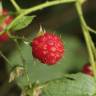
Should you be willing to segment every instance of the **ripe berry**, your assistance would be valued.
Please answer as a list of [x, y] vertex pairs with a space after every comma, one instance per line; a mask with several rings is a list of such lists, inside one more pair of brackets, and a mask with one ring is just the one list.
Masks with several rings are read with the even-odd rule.
[[85, 64], [83, 68], [82, 72], [88, 75], [93, 76], [93, 74], [91, 66], [89, 64]]
[[[4, 13], [2, 13], [2, 17], [4, 15], [5, 17], [4, 17], [4, 20], [2, 21], [2, 24], [0, 25], [0, 32], [2, 32], [12, 21], [13, 20], [13, 17], [8, 15], [8, 11], [5, 10], [5, 11], [3, 10], [2, 12]], [[9, 38], [8, 34], [5, 31], [4, 34], [0, 35], [0, 42], [4, 42], [7, 41]], [[6, 15], [6, 16], [5, 15]]]
[[46, 33], [48, 32], [44, 33], [44, 34], [33, 39], [32, 44], [32, 51], [33, 57], [34, 57], [41, 61], [42, 63], [50, 65], [56, 64], [56, 62], [60, 60], [63, 56], [64, 50], [64, 46], [60, 38], [54, 34], [50, 33]]
[[13, 18], [12, 16], [7, 16], [4, 21], [4, 24], [8, 25], [12, 22]]
[[[7, 33], [3, 33], [5, 34], [0, 35], [0, 42], [4, 42], [8, 40], [9, 38]], [[3, 29], [0, 25], [0, 33]]]
[[6, 9], [2, 9], [4, 10], [0, 10], [0, 15], [3, 16], [7, 16], [8, 14], [8, 10]]

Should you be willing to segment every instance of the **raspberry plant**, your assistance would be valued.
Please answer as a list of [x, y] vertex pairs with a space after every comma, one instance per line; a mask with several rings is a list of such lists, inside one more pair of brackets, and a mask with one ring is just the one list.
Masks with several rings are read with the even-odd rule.
[[[95, 45], [90, 34], [90, 32], [92, 32], [96, 35], [96, 31], [88, 26], [84, 18], [83, 14], [82, 5], [88, 1], [82, 0], [60, 0], [46, 1], [45, 3], [34, 6], [30, 8], [24, 9], [19, 6], [15, 1], [16, 0], [11, 0], [8, 2], [12, 2], [13, 5], [16, 10], [16, 13], [13, 20], [8, 19], [7, 21], [1, 20], [0, 19], [1, 26], [4, 22], [5, 23], [8, 25], [3, 28], [5, 29], [0, 28], [0, 38], [4, 34], [7, 34], [11, 41], [12, 40], [16, 44], [18, 51], [19, 56], [20, 54], [20, 58], [17, 60], [21, 59], [20, 64], [14, 64], [4, 55], [2, 51], [0, 51], [0, 54], [5, 60], [8, 63], [9, 67], [9, 71], [10, 75], [8, 83], [10, 85], [12, 82], [16, 81], [16, 83], [20, 86], [21, 90], [21, 94], [20, 96], [61, 96], [96, 96], [96, 55], [96, 50]], [[85, 40], [89, 56], [89, 62], [90, 62], [93, 73], [93, 76], [89, 76], [83, 73], [71, 74], [64, 74], [61, 79], [61, 77], [54, 80], [48, 80], [47, 82], [41, 83], [37, 81], [34, 81], [34, 82], [30, 79], [31, 77], [30, 73], [31, 74], [33, 75], [29, 69], [30, 69], [30, 66], [28, 62], [25, 57], [26, 55], [22, 54], [22, 49], [18, 41], [19, 40], [23, 41], [25, 45], [30, 43], [32, 42], [32, 46], [36, 46], [33, 43], [34, 43], [34, 39], [30, 41], [26, 38], [22, 36], [22, 37], [20, 36], [12, 35], [11, 31], [14, 32], [22, 29], [28, 26], [36, 16], [35, 15], [29, 16], [28, 14], [32, 13], [39, 10], [52, 6], [61, 4], [65, 4], [64, 3], [68, 4], [70, 3], [74, 3], [74, 7], [76, 8], [78, 16], [78, 18], [80, 21], [80, 23]], [[53, 67], [56, 62], [50, 62], [51, 59], [46, 62], [46, 60], [42, 60], [46, 57], [47, 58], [45, 55], [43, 56], [40, 55], [39, 58], [36, 53], [37, 52], [38, 54], [38, 50], [35, 50], [33, 47], [32, 49], [34, 57], [38, 58], [44, 63], [53, 64]], [[3, 0], [1, 1], [0, 2], [0, 18], [5, 18], [6, 14], [10, 14], [5, 12], [7, 11], [2, 11], [3, 9], [2, 4]], [[39, 42], [39, 46], [40, 44], [42, 45], [44, 41], [47, 45], [49, 41], [45, 42], [45, 40], [42, 42]], [[57, 53], [60, 55], [58, 60], [55, 58], [58, 61], [62, 57], [62, 54]], [[55, 42], [54, 37], [50, 40], [54, 41], [52, 42], [58, 43], [57, 41]], [[49, 49], [47, 47], [47, 49], [49, 53]], [[0, 43], [2, 40], [0, 39]], [[20, 77], [24, 77], [23, 79]], [[61, 46], [63, 46], [62, 43]], [[63, 52], [64, 51], [60, 52], [63, 53]], [[56, 55], [55, 52], [54, 54]], [[62, 40], [58, 40], [60, 41]], [[60, 43], [62, 42], [58, 42]], [[28, 46], [30, 46], [29, 44]], [[54, 59], [53, 57], [52, 59]], [[50, 67], [49, 65], [48, 67]], [[36, 70], [35, 68], [34, 70]], [[63, 47], [62, 48], [63, 50]]]

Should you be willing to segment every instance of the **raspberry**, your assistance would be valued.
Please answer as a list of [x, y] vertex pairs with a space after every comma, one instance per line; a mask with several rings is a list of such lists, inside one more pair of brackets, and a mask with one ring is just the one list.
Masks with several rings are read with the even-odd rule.
[[56, 64], [57, 62], [58, 61], [63, 57], [64, 49], [63, 43], [59, 37], [54, 34], [50, 33], [46, 33], [48, 32], [44, 33], [44, 34], [33, 39], [32, 44], [32, 51], [33, 57], [34, 57], [41, 61], [42, 63], [50, 65]]
[[88, 75], [93, 76], [93, 74], [91, 66], [89, 64], [85, 64], [83, 68], [82, 72]]
[[[5, 16], [3, 22], [2, 20], [2, 24], [0, 26], [0, 32], [2, 32], [7, 26], [8, 25], [12, 22], [13, 18], [13, 17], [8, 15], [8, 11], [4, 9], [2, 11], [2, 16]], [[5, 34], [0, 35], [0, 42], [4, 42], [8, 40], [9, 38], [8, 34], [5, 32], [3, 33]]]
[[4, 21], [5, 24], [8, 25], [12, 22], [13, 18], [12, 16], [7, 16]]
[[[7, 33], [3, 33], [5, 34], [0, 35], [0, 42], [4, 42], [8, 40], [9, 38], [8, 34]], [[3, 29], [0, 25], [0, 33]]]
[[3, 16], [7, 16], [8, 14], [8, 10], [6, 9], [2, 9], [4, 10], [0, 10], [0, 15]]

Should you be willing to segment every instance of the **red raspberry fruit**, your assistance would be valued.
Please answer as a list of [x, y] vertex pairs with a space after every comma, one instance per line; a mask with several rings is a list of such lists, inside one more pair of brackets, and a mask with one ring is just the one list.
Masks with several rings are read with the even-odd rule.
[[[0, 31], [1, 33], [4, 29], [4, 28], [8, 27], [6, 26], [8, 25], [12, 22], [13, 18], [13, 17], [8, 15], [8, 11], [4, 10], [6, 11], [3, 10], [2, 12], [4, 12], [1, 14], [5, 16], [3, 21], [2, 24], [1, 26], [0, 24]], [[9, 37], [7, 33], [5, 31], [4, 34], [0, 35], [0, 42], [3, 42], [8, 41]]]
[[[5, 34], [0, 35], [0, 42], [4, 42], [8, 40], [9, 38], [8, 34], [7, 33], [3, 33]], [[0, 33], [3, 29], [0, 25]]]
[[85, 64], [83, 68], [82, 72], [88, 75], [93, 76], [93, 74], [91, 66], [89, 64]]
[[56, 62], [60, 60], [63, 56], [64, 51], [64, 47], [63, 43], [59, 37], [54, 34], [50, 33], [46, 33], [48, 32], [44, 33], [44, 34], [33, 39], [32, 44], [32, 51], [33, 57], [34, 57], [41, 61], [42, 63], [50, 65], [56, 64]]
[[7, 16], [4, 21], [4, 24], [8, 25], [12, 22], [13, 18], [13, 16]]
[[7, 16], [8, 14], [8, 10], [6, 9], [2, 9], [4, 10], [0, 10], [0, 15], [3, 16]]

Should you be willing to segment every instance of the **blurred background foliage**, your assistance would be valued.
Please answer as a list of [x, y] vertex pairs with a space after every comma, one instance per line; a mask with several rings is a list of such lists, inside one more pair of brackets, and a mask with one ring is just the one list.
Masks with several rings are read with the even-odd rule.
[[[40, 25], [48, 31], [53, 32], [59, 35], [60, 36], [61, 34], [61, 37], [64, 43], [65, 51], [63, 59], [57, 64], [53, 66], [49, 66], [42, 64], [37, 60], [35, 60], [32, 56], [31, 51], [31, 47], [24, 44], [25, 43], [20, 42], [20, 47], [21, 45], [22, 52], [26, 60], [26, 65], [30, 78], [33, 82], [39, 80], [40, 82], [44, 82], [49, 80], [63, 76], [66, 73], [74, 73], [79, 72], [82, 70], [82, 66], [90, 61], [88, 61], [88, 56], [82, 32], [74, 4], [73, 3], [71, 4], [64, 4], [46, 8], [42, 10], [41, 10], [28, 15], [36, 15], [36, 17], [30, 25], [22, 30], [15, 32], [18, 35], [22, 36], [22, 35], [30, 39], [33, 39], [38, 32], [39, 28]], [[15, 93], [20, 93], [20, 89], [16, 84], [14, 81], [12, 84], [13, 85], [7, 85], [9, 76], [7, 65], [8, 66], [1, 56], [0, 58], [0, 96], [19, 96], [18, 94], [16, 95]], [[17, 64], [21, 64], [21, 60], [19, 54], [17, 50], [16, 45], [12, 40], [9, 41], [5, 43], [0, 43], [0, 48], [3, 52], [9, 59], [12, 62], [13, 66]], [[83, 7], [84, 16], [87, 23], [89, 25], [93, 28], [96, 29], [96, 19], [95, 21], [96, 15], [96, 1], [94, 0], [86, 0], [85, 4], [81, 7]], [[28, 8], [36, 5], [42, 3], [43, 3], [47, 0], [16, 0], [19, 5], [23, 8]], [[3, 6], [11, 11], [13, 11], [14, 13], [15, 10], [13, 6], [10, 1], [11, 0], [3, 0]], [[25, 86], [27, 83], [25, 78], [23, 75], [23, 77], [17, 79], [18, 80], [19, 79], [19, 81], [18, 85], [21, 86]], [[95, 43], [95, 37], [93, 33], [92, 36]], [[51, 1], [53, 0], [48, 0]], [[13, 86], [14, 84], [14, 88]]]

